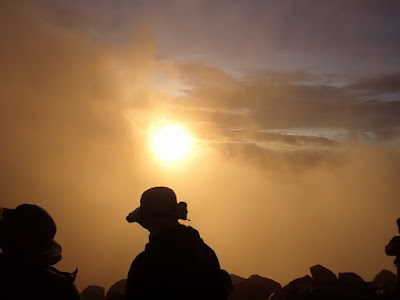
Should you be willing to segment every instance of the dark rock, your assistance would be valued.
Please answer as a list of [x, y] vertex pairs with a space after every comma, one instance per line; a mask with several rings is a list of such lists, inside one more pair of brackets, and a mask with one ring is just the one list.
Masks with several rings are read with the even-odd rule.
[[346, 287], [345, 286], [331, 285], [315, 285], [309, 290], [306, 299], [323, 300], [360, 300], [362, 299], [365, 300], [369, 298], [365, 298], [365, 294], [362, 289]]
[[116, 291], [109, 294], [106, 296], [106, 300], [125, 300], [125, 294], [117, 291]]
[[311, 285], [313, 282], [312, 278], [308, 275], [305, 276], [300, 278], [299, 278], [292, 280], [294, 281], [289, 282], [288, 286], [302, 286]]
[[106, 299], [109, 300], [111, 296], [112, 295], [116, 293], [121, 293], [119, 294], [125, 295], [125, 291], [126, 285], [127, 280], [126, 279], [122, 279], [117, 282], [110, 287], [106, 294]]
[[381, 272], [376, 275], [373, 281], [373, 285], [378, 288], [381, 288], [389, 290], [394, 291], [396, 287], [396, 275], [392, 272], [388, 270], [382, 270]]
[[267, 299], [272, 293], [281, 291], [281, 285], [278, 283], [270, 279], [262, 277], [258, 275], [252, 275], [252, 276], [234, 285], [232, 293], [230, 295], [229, 300], [263, 300]]
[[332, 284], [337, 281], [337, 277], [336, 276], [333, 272], [326, 268], [320, 265], [316, 265], [310, 268], [310, 269], [314, 283], [319, 284]]
[[[354, 273], [339, 273], [339, 279], [329, 270], [319, 265], [310, 268], [313, 277], [307, 276], [293, 280], [289, 284], [282, 288], [283, 295], [285, 300], [364, 300], [377, 299], [371, 284], [366, 282], [358, 275]], [[277, 300], [281, 300], [281, 298], [277, 298]]]
[[344, 273], [339, 273], [339, 279], [338, 277], [340, 284], [356, 288], [361, 288], [366, 286], [366, 283], [358, 274], [350, 272], [346, 272]]
[[104, 300], [105, 298], [105, 291], [103, 287], [98, 286], [94, 285], [90, 285], [82, 291], [80, 295], [82, 300]]
[[246, 280], [245, 278], [239, 276], [234, 274], [230, 274], [230, 277], [233, 285], [235, 285]]
[[313, 283], [313, 279], [308, 275], [305, 276], [300, 278], [298, 278], [290, 282], [285, 286], [282, 288], [282, 292], [286, 299], [290, 300], [293, 299], [302, 299], [306, 298], [309, 292], [308, 292], [311, 288]]
[[282, 291], [283, 290], [281, 290], [277, 292], [273, 292], [268, 298], [268, 300], [288, 300], [285, 297], [285, 296]]

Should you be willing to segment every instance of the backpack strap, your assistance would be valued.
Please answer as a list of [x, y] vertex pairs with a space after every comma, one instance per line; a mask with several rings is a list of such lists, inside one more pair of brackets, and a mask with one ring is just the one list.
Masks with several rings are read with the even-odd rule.
[[78, 269], [77, 267], [74, 272], [70, 273], [68, 272], [64, 272], [60, 271], [53, 267], [50, 267], [46, 269], [48, 273], [49, 272], [52, 275], [64, 278], [65, 279], [72, 283], [75, 281], [77, 275]]

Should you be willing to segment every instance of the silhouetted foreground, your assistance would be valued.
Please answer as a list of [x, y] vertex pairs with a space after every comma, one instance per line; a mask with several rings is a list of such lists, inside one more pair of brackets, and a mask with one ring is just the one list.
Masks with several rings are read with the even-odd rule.
[[[53, 240], [57, 229], [54, 221], [45, 210], [35, 205], [23, 204], [14, 209], [0, 208], [0, 290], [0, 300], [80, 300], [115, 300], [156, 299], [227, 300], [246, 300], [381, 300], [400, 299], [399, 287], [400, 253], [400, 236], [394, 236], [385, 248], [385, 254], [396, 257], [394, 262], [397, 268], [397, 276], [390, 271], [384, 270], [377, 275], [372, 282], [366, 282], [356, 273], [339, 273], [337, 277], [332, 271], [320, 265], [312, 266], [310, 270], [311, 274], [294, 280], [282, 288], [280, 284], [270, 279], [255, 275], [245, 279], [221, 270], [217, 257], [212, 249], [204, 243], [196, 229], [179, 224], [178, 219], [187, 220], [187, 204], [183, 202], [177, 203], [175, 194], [171, 189], [164, 187], [157, 187], [145, 191], [141, 198], [139, 207], [127, 216], [127, 221], [138, 223], [150, 232], [149, 241], [144, 251], [135, 258], [128, 273], [128, 278], [116, 282], [106, 294], [104, 288], [97, 286], [88, 286], [80, 295], [73, 284], [76, 273], [61, 272], [52, 266], [61, 260], [61, 246]], [[400, 231], [400, 218], [397, 222]]]
[[[354, 273], [339, 273], [337, 277], [334, 273], [320, 265], [317, 265], [310, 268], [311, 274], [294, 280], [282, 288], [280, 284], [270, 279], [262, 277], [257, 275], [253, 275], [246, 279], [233, 274], [230, 275], [233, 283], [233, 290], [228, 299], [231, 300], [329, 300], [391, 300], [398, 299], [395, 294], [396, 284], [396, 275], [390, 271], [384, 270], [377, 274], [372, 282], [366, 282], [358, 275]], [[123, 300], [126, 280], [120, 280], [110, 288], [106, 295], [103, 288], [96, 286], [90, 286], [81, 293], [82, 300]]]
[[28, 299], [53, 300], [80, 300], [79, 294], [73, 284], [76, 274], [72, 274], [59, 271], [52, 266], [61, 260], [61, 246], [53, 240], [56, 232], [56, 226], [54, 221], [48, 213], [40, 207], [33, 205], [24, 204], [19, 206], [15, 209], [6, 209], [2, 208], [0, 211], [0, 247], [3, 253], [0, 254], [0, 300], [24, 300]]

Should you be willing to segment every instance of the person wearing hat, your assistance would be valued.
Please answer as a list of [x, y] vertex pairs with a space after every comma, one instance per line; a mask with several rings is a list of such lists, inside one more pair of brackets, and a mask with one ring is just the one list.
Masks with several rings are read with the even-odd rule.
[[187, 205], [184, 201], [178, 203], [174, 191], [166, 187], [154, 187], [144, 192], [140, 200], [140, 207], [130, 213], [126, 219], [129, 223], [136, 222], [150, 232], [149, 240], [144, 251], [135, 258], [129, 270], [126, 288], [126, 300], [144, 299], [227, 299], [230, 282], [226, 284], [226, 272], [221, 270], [218, 259], [213, 250], [203, 242], [198, 232], [191, 227], [180, 224], [178, 220], [187, 220]]
[[[386, 245], [385, 250], [386, 255], [391, 256], [395, 256], [394, 265], [396, 266], [397, 272], [397, 276], [396, 291], [400, 296], [400, 236], [394, 236], [390, 241], [388, 245]], [[400, 232], [400, 218], [397, 219], [397, 223], [399, 234]]]
[[46, 299], [71, 300], [76, 300], [80, 299], [79, 294], [73, 283], [76, 275], [59, 271], [52, 266], [61, 260], [62, 256], [62, 251], [61, 247], [54, 239], [55, 234], [57, 229], [54, 221], [50, 215], [42, 208], [35, 205], [23, 204], [14, 209], [0, 208], [0, 247], [2, 251], [0, 254], [0, 299], [4, 300], [35, 299], [48, 300]]

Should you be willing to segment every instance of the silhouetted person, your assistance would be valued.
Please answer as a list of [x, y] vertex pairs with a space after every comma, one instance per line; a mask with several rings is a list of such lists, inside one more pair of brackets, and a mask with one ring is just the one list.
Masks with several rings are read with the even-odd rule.
[[7, 300], [38, 299], [43, 300], [79, 300], [80, 296], [73, 283], [76, 275], [58, 271], [52, 266], [61, 260], [61, 246], [53, 240], [56, 232], [56, 226], [54, 221], [48, 213], [43, 209], [35, 205], [22, 204], [15, 209], [0, 208], [0, 247], [3, 251], [0, 254], [0, 300]]
[[175, 193], [171, 189], [164, 187], [155, 187], [144, 192], [140, 200], [140, 206], [126, 218], [128, 222], [138, 222], [141, 226], [150, 231], [149, 242], [146, 246], [144, 251], [137, 256], [133, 262], [128, 274], [126, 289], [126, 300], [145, 299], [227, 299], [227, 288], [226, 275], [220, 268], [219, 262], [213, 250], [204, 243], [195, 229], [179, 224], [178, 219], [187, 220], [187, 204], [183, 202], [177, 202]]
[[[396, 257], [394, 261], [394, 263], [397, 269], [397, 291], [399, 294], [400, 290], [400, 236], [394, 236], [389, 243], [385, 248], [385, 251], [387, 255]], [[399, 234], [400, 232], [400, 218], [398, 220], [397, 218], [397, 223]]]

